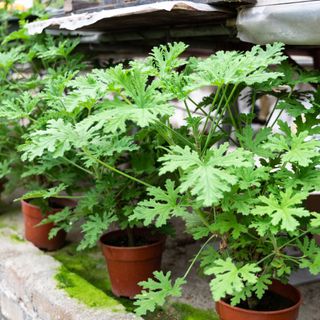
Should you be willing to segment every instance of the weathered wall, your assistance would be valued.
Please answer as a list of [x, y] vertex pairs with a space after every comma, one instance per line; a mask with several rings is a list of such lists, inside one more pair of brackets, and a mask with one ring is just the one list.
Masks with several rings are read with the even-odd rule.
[[17, 235], [12, 229], [6, 229], [1, 229], [0, 240], [0, 307], [1, 311], [0, 316], [0, 320], [78, 320], [133, 320], [139, 318], [132, 314], [126, 313], [122, 305], [112, 308], [112, 310], [107, 308], [99, 309], [90, 308], [69, 297], [63, 290], [58, 289], [54, 276], [61, 264], [50, 256], [46, 255], [32, 245], [24, 241], [18, 240]]

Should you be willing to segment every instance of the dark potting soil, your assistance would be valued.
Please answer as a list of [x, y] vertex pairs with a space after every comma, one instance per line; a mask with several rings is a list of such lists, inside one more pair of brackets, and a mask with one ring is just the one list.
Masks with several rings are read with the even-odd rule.
[[[269, 290], [264, 294], [263, 298], [259, 301], [257, 306], [252, 310], [257, 311], [276, 311], [286, 309], [292, 307], [295, 303], [291, 300], [276, 293]], [[250, 309], [247, 301], [245, 301], [240, 303], [237, 307], [245, 309]]]
[[[127, 235], [120, 235], [122, 236], [117, 236], [113, 238], [108, 239], [108, 241], [104, 241], [104, 244], [112, 246], [121, 247], [130, 247]], [[134, 247], [149, 245], [156, 243], [157, 241], [156, 239], [152, 239], [145, 237], [141, 235], [135, 235], [134, 240]]]

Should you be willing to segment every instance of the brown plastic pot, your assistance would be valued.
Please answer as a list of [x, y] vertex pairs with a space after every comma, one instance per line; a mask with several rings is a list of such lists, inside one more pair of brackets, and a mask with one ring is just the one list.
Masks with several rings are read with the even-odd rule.
[[55, 208], [51, 208], [49, 211], [44, 214], [42, 214], [40, 207], [23, 200], [21, 202], [22, 211], [24, 219], [25, 239], [33, 243], [37, 247], [44, 250], [52, 251], [56, 250], [60, 248], [64, 245], [66, 237], [66, 233], [61, 230], [53, 239], [49, 240], [48, 237], [51, 230], [54, 226], [54, 224], [50, 223], [42, 225], [38, 225], [43, 219], [49, 215], [61, 211], [64, 207], [69, 206], [74, 207], [75, 203], [71, 200], [67, 199], [52, 199], [51, 204], [54, 204]]
[[144, 281], [153, 276], [154, 271], [160, 270], [161, 266], [161, 259], [165, 244], [165, 237], [161, 235], [153, 234], [147, 229], [133, 229], [135, 235], [143, 235], [146, 239], [150, 240], [151, 244], [134, 247], [121, 247], [108, 244], [109, 243], [116, 243], [119, 238], [123, 237], [126, 232], [120, 230], [107, 233], [100, 238], [101, 248], [106, 261], [112, 287], [112, 291], [115, 296], [122, 297], [132, 298], [141, 292], [141, 287], [137, 284], [141, 281]]
[[[313, 194], [309, 194], [308, 198], [306, 199], [304, 204], [307, 210], [311, 211], [320, 212], [320, 193], [311, 193]], [[318, 245], [320, 246], [320, 235], [314, 235], [314, 238]]]
[[305, 201], [305, 207], [310, 211], [320, 212], [320, 193], [311, 193], [313, 194], [309, 194], [308, 198]]
[[302, 302], [301, 295], [298, 289], [288, 284], [286, 285], [278, 281], [273, 281], [272, 285], [270, 286], [270, 290], [292, 301], [294, 304], [292, 307], [276, 311], [254, 311], [231, 306], [231, 305], [223, 301], [216, 302], [216, 310], [219, 316], [220, 320], [294, 320], [298, 319], [299, 309]]

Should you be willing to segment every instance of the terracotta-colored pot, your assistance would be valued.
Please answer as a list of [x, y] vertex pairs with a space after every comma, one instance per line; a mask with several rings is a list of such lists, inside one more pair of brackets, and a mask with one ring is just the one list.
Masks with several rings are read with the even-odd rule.
[[[307, 210], [311, 211], [320, 212], [320, 193], [311, 193], [313, 194], [309, 194], [308, 198], [306, 199], [304, 204]], [[318, 245], [320, 246], [320, 235], [314, 235], [314, 238]]]
[[286, 285], [278, 281], [273, 281], [272, 285], [270, 286], [270, 290], [292, 301], [294, 304], [292, 307], [276, 311], [254, 311], [231, 306], [231, 305], [223, 301], [216, 302], [216, 310], [221, 320], [294, 320], [298, 319], [299, 309], [302, 302], [301, 295], [299, 291], [294, 287], [288, 284]]
[[52, 251], [56, 250], [60, 248], [64, 245], [66, 237], [66, 233], [61, 230], [53, 239], [49, 240], [48, 236], [51, 230], [54, 226], [54, 224], [50, 223], [42, 225], [38, 225], [44, 218], [51, 214], [57, 213], [63, 209], [66, 205], [74, 206], [72, 201], [70, 201], [67, 199], [54, 199], [53, 202], [58, 208], [52, 208], [43, 215], [40, 207], [23, 200], [21, 202], [22, 211], [24, 219], [25, 239], [33, 243], [37, 247], [45, 250]]
[[310, 211], [320, 212], [320, 193], [311, 193], [313, 194], [309, 194], [308, 198], [305, 201], [305, 207]]
[[140, 293], [142, 288], [137, 284], [141, 281], [144, 281], [153, 276], [154, 271], [160, 270], [161, 266], [161, 259], [165, 244], [165, 237], [161, 235], [156, 235], [145, 229], [134, 229], [133, 231], [135, 235], [143, 235], [144, 238], [148, 239], [151, 244], [133, 247], [122, 247], [108, 244], [111, 243], [117, 243], [117, 239], [121, 239], [126, 232], [120, 230], [107, 233], [100, 238], [101, 245], [103, 254], [106, 260], [108, 270], [110, 278], [113, 294], [119, 297], [121, 296], [131, 298]]

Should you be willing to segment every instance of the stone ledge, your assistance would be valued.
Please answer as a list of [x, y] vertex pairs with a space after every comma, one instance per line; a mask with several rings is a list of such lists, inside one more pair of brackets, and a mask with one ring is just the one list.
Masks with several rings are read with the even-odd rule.
[[135, 320], [142, 319], [135, 315], [126, 312], [124, 307], [119, 303], [116, 307], [108, 308], [90, 308], [69, 297], [66, 292], [57, 288], [57, 284], [54, 277], [61, 265], [58, 261], [42, 252], [31, 244], [23, 241], [16, 240], [18, 234], [9, 228], [5, 228], [1, 230], [0, 240], [1, 244], [0, 251], [0, 305], [2, 316], [0, 319], [17, 320], [97, 320]]

